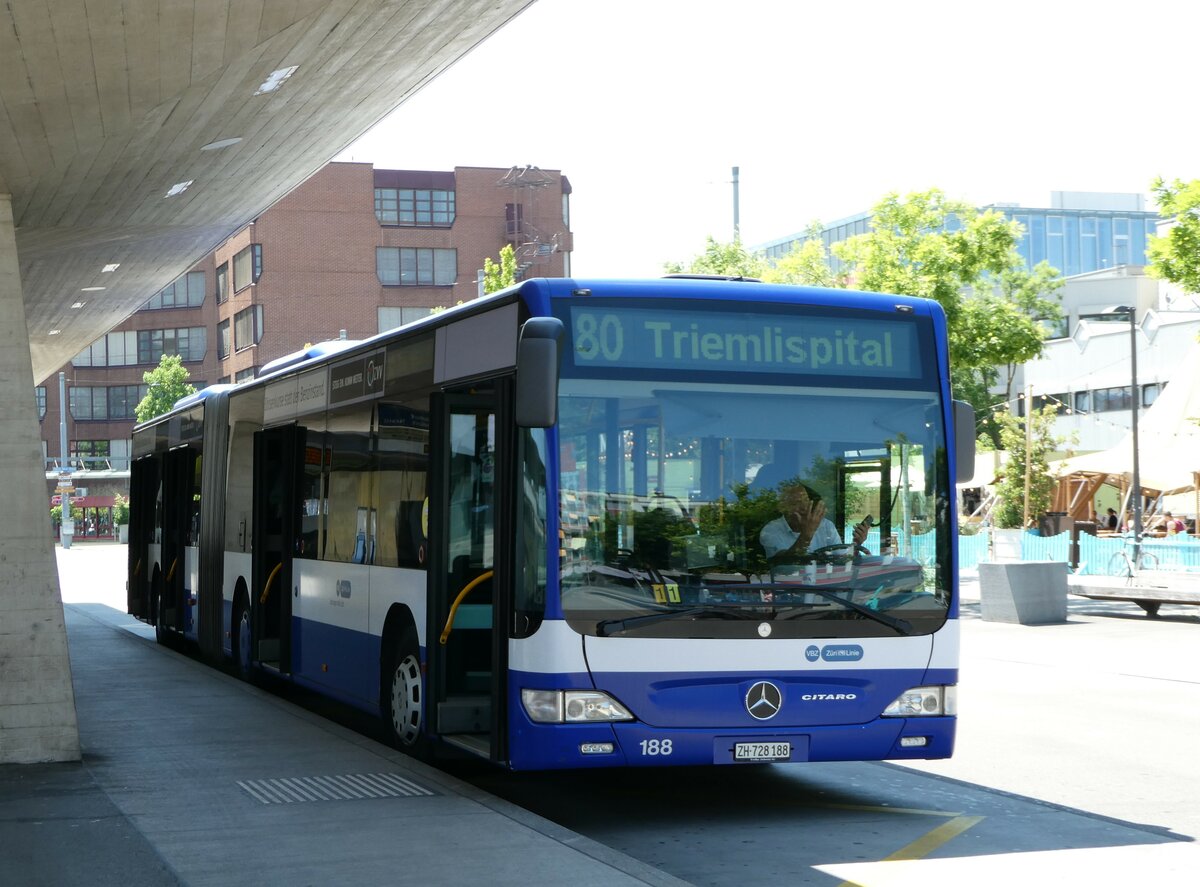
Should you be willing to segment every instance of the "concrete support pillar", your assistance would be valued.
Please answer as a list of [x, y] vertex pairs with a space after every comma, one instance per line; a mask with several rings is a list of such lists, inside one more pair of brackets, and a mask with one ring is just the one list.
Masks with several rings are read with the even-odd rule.
[[10, 196], [0, 192], [0, 469], [3, 473], [6, 513], [0, 524], [0, 764], [80, 760], [80, 746], [62, 602], [48, 515], [48, 502], [34, 394], [32, 368]]

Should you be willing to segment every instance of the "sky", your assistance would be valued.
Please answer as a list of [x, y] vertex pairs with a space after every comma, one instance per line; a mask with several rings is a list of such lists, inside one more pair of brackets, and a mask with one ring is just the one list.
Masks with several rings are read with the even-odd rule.
[[666, 261], [687, 261], [702, 251], [707, 236], [733, 239], [733, 166], [739, 167], [740, 238], [753, 246], [870, 209], [883, 195], [935, 188], [978, 206], [999, 201], [1049, 207], [1051, 190], [1148, 193], [1154, 177], [1200, 179], [1200, 117], [1195, 110], [1200, 71], [1193, 60], [1200, 5], [1161, 0], [1031, 0], [878, 2], [874, 0], [538, 0], [336, 157], [386, 168], [448, 170], [456, 166], [534, 166], [562, 171], [571, 182], [572, 273], [576, 276], [659, 276]]

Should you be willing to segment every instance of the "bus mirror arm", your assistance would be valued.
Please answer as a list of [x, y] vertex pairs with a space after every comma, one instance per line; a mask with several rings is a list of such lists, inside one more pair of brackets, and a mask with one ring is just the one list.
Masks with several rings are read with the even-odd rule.
[[970, 481], [974, 474], [976, 429], [975, 424], [975, 409], [965, 401], [953, 400], [953, 414], [955, 445], [956, 471], [955, 483], [960, 484]]
[[517, 352], [515, 418], [517, 426], [528, 428], [545, 428], [554, 424], [557, 417], [557, 393], [559, 373], [560, 345], [563, 333], [563, 324], [559, 319], [551, 317], [534, 317], [522, 325]]

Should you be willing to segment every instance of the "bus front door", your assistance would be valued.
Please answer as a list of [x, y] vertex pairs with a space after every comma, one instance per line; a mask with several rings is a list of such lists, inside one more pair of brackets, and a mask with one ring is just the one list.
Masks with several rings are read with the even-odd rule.
[[253, 498], [253, 556], [251, 600], [251, 658], [266, 667], [285, 674], [291, 672], [291, 627], [293, 588], [293, 558], [300, 532], [300, 491], [303, 467], [304, 429], [291, 425], [256, 432], [254, 441]]
[[498, 763], [506, 760], [506, 731], [507, 603], [511, 596], [512, 522], [504, 517], [511, 511], [512, 460], [507, 406], [493, 390], [476, 391], [446, 394], [442, 400], [432, 451], [441, 454], [434, 490], [430, 538], [434, 548], [430, 574], [432, 589], [427, 651], [428, 673], [432, 678], [433, 728], [445, 741]]

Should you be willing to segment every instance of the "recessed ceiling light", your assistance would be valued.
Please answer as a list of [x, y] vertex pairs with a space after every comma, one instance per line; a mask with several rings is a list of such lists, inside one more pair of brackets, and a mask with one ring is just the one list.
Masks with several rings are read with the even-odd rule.
[[242, 141], [242, 137], [233, 137], [214, 141], [200, 147], [200, 151], [209, 151], [218, 150], [232, 146]]
[[259, 95], [275, 91], [296, 71], [298, 66], [292, 66], [279, 69], [271, 73], [268, 77], [258, 88], [254, 94]]
[[87, 304], [86, 301], [75, 301], [71, 306], [72, 309], [79, 309], [83, 307]]
[[193, 180], [189, 180], [187, 181], [174, 184], [165, 195], [165, 197], [175, 196], [182, 193], [187, 190], [193, 182]]
[[103, 291], [107, 288], [103, 286], [90, 286], [81, 288], [81, 292], [96, 292]]
[[57, 335], [61, 333], [61, 329], [53, 329], [48, 332], [48, 335]]
[[109, 273], [114, 271], [120, 267], [120, 263], [111, 263], [105, 265], [102, 269], [102, 273]]

